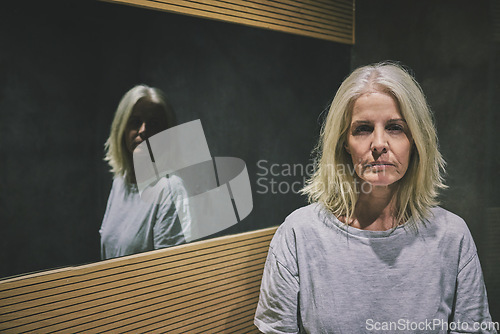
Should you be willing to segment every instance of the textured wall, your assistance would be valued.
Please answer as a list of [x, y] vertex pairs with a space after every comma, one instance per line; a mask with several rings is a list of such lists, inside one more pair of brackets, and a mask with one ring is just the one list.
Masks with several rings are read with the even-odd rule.
[[442, 206], [464, 218], [468, 224], [474, 236], [485, 273], [492, 313], [497, 321], [500, 317], [500, 284], [498, 268], [500, 251], [498, 244], [500, 234], [498, 209], [492, 209], [500, 206], [500, 197], [498, 193], [500, 162], [496, 147], [497, 130], [500, 125], [498, 113], [500, 106], [498, 42], [492, 40], [492, 17], [489, 1], [418, 1], [408, 2], [357, 0], [356, 5], [356, 43], [352, 51], [352, 67], [388, 59], [400, 61], [413, 69], [417, 79], [421, 84], [435, 115], [442, 153], [448, 164], [446, 182], [449, 187], [442, 195]]
[[[111, 183], [111, 175], [102, 159], [103, 149], [114, 111], [122, 95], [135, 84], [143, 83], [159, 87], [167, 93], [178, 115], [179, 122], [201, 119], [212, 155], [238, 157], [246, 161], [254, 197], [254, 211], [242, 222], [226, 232], [238, 232], [280, 224], [288, 213], [306, 202], [287, 187], [294, 182], [303, 182], [301, 170], [297, 169], [294, 176], [268, 176], [257, 185], [263, 171], [257, 164], [266, 168], [278, 163], [273, 171], [280, 172], [288, 165], [306, 166], [319, 131], [318, 117], [330, 101], [341, 80], [349, 72], [350, 46], [325, 41], [232, 24], [88, 0], [76, 2], [47, 1], [29, 8], [21, 4], [3, 8], [0, 23], [0, 154], [5, 158], [0, 165], [0, 218], [3, 236], [0, 245], [0, 277], [29, 271], [94, 261], [99, 257], [99, 229]], [[282, 187], [271, 194], [271, 182], [282, 183]]]

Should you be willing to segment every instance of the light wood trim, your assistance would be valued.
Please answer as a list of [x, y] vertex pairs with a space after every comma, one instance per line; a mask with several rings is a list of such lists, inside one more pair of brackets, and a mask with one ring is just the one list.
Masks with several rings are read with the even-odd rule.
[[354, 44], [354, 0], [278, 0], [274, 1], [262, 0], [102, 0], [108, 2], [131, 5], [146, 8], [224, 21], [312, 37], [348, 44]]
[[291, 12], [297, 12], [307, 14], [312, 17], [321, 17], [327, 20], [330, 24], [334, 25], [337, 23], [341, 23], [351, 25], [352, 19], [352, 15], [347, 11], [325, 11], [319, 8], [308, 3], [303, 3], [298, 6], [296, 5], [298, 4], [297, 0], [277, 0], [273, 1], [273, 6], [282, 7], [287, 9]]
[[[176, 293], [181, 285], [183, 290], [200, 293], [201, 289], [213, 288], [213, 293], [218, 291], [219, 284], [211, 283], [215, 279], [223, 279], [230, 285], [235, 280], [245, 279], [249, 276], [259, 280], [259, 271], [246, 268], [242, 265], [229, 267], [228, 269], [215, 271], [212, 276], [206, 277], [200, 274], [192, 278], [182, 277], [180, 279], [163, 282], [161, 277], [145, 282], [136, 282], [132, 280], [126, 285], [108, 286], [106, 290], [91, 292], [92, 288], [81, 296], [78, 291], [73, 294], [52, 295], [49, 299], [39, 298], [4, 308], [0, 317], [0, 322], [20, 320], [24, 324], [37, 320], [40, 313], [53, 312], [58, 320], [72, 317], [71, 312], [77, 312], [81, 315], [99, 313], [101, 315], [117, 302], [117, 306], [124, 306], [127, 300], [132, 300], [136, 303], [141, 301], [147, 293], [154, 297], [169, 294], [170, 299], [181, 298]], [[248, 266], [259, 266], [264, 259], [245, 264]], [[86, 311], [88, 308], [92, 312]], [[53, 324], [55, 319], [51, 319]], [[180, 299], [175, 302], [183, 301]], [[36, 313], [32, 309], [36, 309]]]
[[261, 276], [270, 240], [277, 227], [213, 239], [105, 261], [93, 264], [56, 270], [0, 280], [0, 333], [36, 332], [93, 333], [102, 332], [139, 332], [198, 333], [215, 332], [220, 333], [257, 332], [253, 325], [253, 316], [258, 298]]
[[341, 16], [342, 14], [330, 12], [326, 12], [311, 6], [305, 5], [297, 8], [295, 0], [276, 0], [267, 5], [263, 5], [249, 1], [248, 6], [253, 6], [260, 9], [278, 13], [300, 19], [313, 21], [314, 20], [330, 25], [336, 25], [340, 23], [342, 25], [351, 25], [350, 15]]
[[[254, 252], [262, 252], [262, 246], [268, 244], [266, 240], [258, 239], [249, 240], [255, 244], [234, 243], [239, 247], [225, 250], [221, 249], [222, 246], [212, 248], [220, 252], [217, 258], [211, 258], [217, 252], [205, 253], [201, 250], [197, 252], [196, 257], [192, 258], [187, 257], [191, 255], [184, 254], [186, 258], [183, 258], [182, 254], [175, 256], [174, 254], [171, 261], [162, 257], [154, 261], [149, 260], [142, 263], [135, 263], [122, 268], [112, 268], [112, 270], [102, 270], [95, 272], [84, 272], [85, 276], [79, 275], [80, 276], [65, 277], [29, 285], [20, 285], [15, 288], [4, 291], [0, 291], [0, 299], [4, 300], [0, 307], [0, 311], [6, 306], [25, 301], [24, 294], [28, 293], [33, 298], [40, 298], [39, 295], [44, 296], [50, 296], [49, 290], [56, 289], [58, 294], [64, 292], [79, 291], [88, 289], [95, 285], [100, 286], [102, 291], [107, 284], [116, 284], [121, 280], [129, 278], [136, 279], [135, 277], [143, 277], [142, 280], [154, 275], [161, 276], [164, 271], [175, 271], [178, 267], [195, 268], [205, 265], [212, 265], [228, 260], [223, 257], [228, 254], [233, 258], [245, 257]], [[150, 268], [155, 268], [155, 273], [150, 273]]]

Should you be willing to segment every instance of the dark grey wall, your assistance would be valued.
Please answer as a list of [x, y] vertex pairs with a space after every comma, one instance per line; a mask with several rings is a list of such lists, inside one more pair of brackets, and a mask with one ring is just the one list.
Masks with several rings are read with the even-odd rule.
[[477, 245], [485, 274], [492, 314], [496, 320], [500, 319], [500, 273], [498, 269], [500, 250], [498, 243], [500, 236], [498, 212], [500, 205], [500, 196], [496, 190], [500, 185], [500, 159], [495, 150], [497, 133], [500, 124], [499, 111], [500, 106], [498, 42], [493, 42], [491, 9], [488, 1], [423, 1], [357, 0], [356, 5], [356, 44], [352, 50], [352, 68], [369, 63], [388, 59], [400, 61], [413, 69], [417, 79], [421, 84], [436, 118], [441, 150], [448, 164], [446, 182], [449, 187], [442, 195], [442, 206], [463, 217], [469, 225]]
[[[246, 162], [252, 185], [254, 208], [250, 216], [224, 233], [238, 232], [280, 224], [286, 215], [306, 202], [288, 188], [293, 182], [303, 182], [302, 170], [296, 168], [294, 176], [258, 176], [265, 171], [257, 165], [268, 167], [278, 163], [277, 171], [294, 164], [307, 165], [319, 131], [319, 116], [328, 104], [342, 79], [349, 71], [350, 47], [330, 42], [232, 24], [94, 1], [52, 1], [30, 7], [12, 4], [2, 9], [0, 24], [0, 154], [5, 158], [0, 165], [0, 221], [2, 225], [2, 241], [0, 245], [0, 277], [31, 271], [95, 261], [99, 258], [99, 229], [112, 179], [103, 160], [103, 148], [115, 109], [122, 95], [135, 84], [142, 83], [162, 88], [170, 98], [180, 123], [201, 118], [212, 156], [237, 156]], [[269, 188], [272, 182], [276, 182], [274, 195]]]

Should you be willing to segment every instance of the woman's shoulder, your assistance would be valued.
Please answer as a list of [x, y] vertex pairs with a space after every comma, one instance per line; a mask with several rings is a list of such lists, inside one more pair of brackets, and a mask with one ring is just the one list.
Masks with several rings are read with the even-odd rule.
[[322, 224], [321, 207], [318, 203], [313, 203], [295, 210], [287, 216], [282, 224], [278, 228], [275, 234], [275, 239], [292, 240], [296, 240], [297, 236], [315, 234]]
[[288, 228], [292, 228], [311, 227], [311, 225], [314, 225], [314, 222], [320, 222], [321, 210], [322, 210], [320, 204], [316, 203], [313, 203], [308, 205], [301, 207], [295, 210], [287, 216], [281, 226]]
[[288, 268], [293, 268], [297, 260], [296, 256], [297, 244], [301, 242], [300, 240], [304, 238], [304, 235], [310, 235], [315, 229], [315, 224], [317, 213], [317, 208], [315, 204], [312, 204], [296, 209], [286, 217], [283, 223], [279, 226], [272, 239], [270, 246], [270, 251], [281, 264]]
[[456, 214], [443, 208], [438, 206], [431, 209], [431, 213], [429, 221], [434, 224], [441, 228], [447, 232], [447, 234], [451, 234], [459, 236], [466, 234], [470, 234], [469, 228], [463, 218]]
[[313, 203], [296, 209], [289, 214], [286, 218], [286, 220], [299, 220], [302, 218], [306, 218], [314, 214], [316, 214], [315, 213], [317, 209], [318, 203]]
[[110, 197], [125, 198], [130, 198], [138, 196], [138, 190], [137, 185], [126, 182], [126, 177], [122, 175], [117, 175], [113, 177], [112, 185], [110, 193]]
[[462, 257], [472, 257], [476, 252], [476, 247], [472, 236], [468, 226], [464, 219], [458, 215], [441, 207], [436, 207], [431, 209], [430, 228], [426, 226], [425, 229], [429, 229], [433, 235], [437, 235], [441, 243], [445, 245], [450, 249], [458, 249], [460, 252]]

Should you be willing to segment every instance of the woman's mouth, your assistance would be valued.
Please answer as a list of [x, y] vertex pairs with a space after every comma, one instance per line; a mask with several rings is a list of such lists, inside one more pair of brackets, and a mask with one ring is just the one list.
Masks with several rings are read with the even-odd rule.
[[392, 163], [385, 161], [379, 161], [375, 162], [371, 162], [364, 165], [364, 168], [367, 169], [378, 170], [382, 170], [389, 167], [393, 167], [396, 166]]
[[364, 166], [394, 166], [394, 164], [390, 162], [386, 161], [375, 161], [373, 162], [368, 163]]

